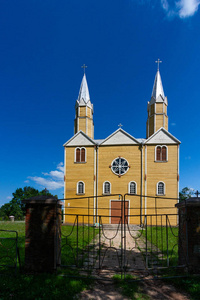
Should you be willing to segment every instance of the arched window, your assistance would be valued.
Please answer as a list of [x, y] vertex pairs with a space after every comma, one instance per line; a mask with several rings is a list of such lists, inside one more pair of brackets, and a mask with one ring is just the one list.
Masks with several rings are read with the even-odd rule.
[[136, 186], [137, 188], [136, 183], [137, 182], [131, 181], [133, 182], [129, 182], [129, 191], [127, 191], [131, 194], [136, 194], [137, 193]]
[[168, 147], [164, 146], [162, 148], [162, 161], [166, 161], [167, 159], [166, 155], [167, 153], [167, 148]]
[[107, 181], [103, 183], [103, 194], [110, 194], [111, 192], [111, 186], [110, 182]]
[[157, 185], [157, 195], [165, 195], [165, 186], [164, 182], [158, 182]]
[[165, 146], [156, 146], [155, 151], [155, 160], [158, 161], [167, 161], [167, 147]]
[[86, 149], [82, 147], [83, 148], [76, 148], [75, 151], [75, 162], [86, 162]]
[[85, 186], [84, 182], [80, 181], [77, 183], [77, 194], [84, 194], [85, 192]]
[[85, 148], [81, 148], [81, 162], [85, 162], [86, 161], [85, 156], [86, 153]]
[[80, 148], [76, 148], [75, 151], [75, 162], [80, 162]]

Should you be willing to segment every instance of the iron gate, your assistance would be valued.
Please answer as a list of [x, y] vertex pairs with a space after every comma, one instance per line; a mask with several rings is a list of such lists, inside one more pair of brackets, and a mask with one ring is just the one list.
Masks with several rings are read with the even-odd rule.
[[[131, 275], [133, 279], [156, 278], [167, 276], [175, 276], [180, 268], [185, 268], [187, 265], [187, 250], [182, 250], [185, 255], [185, 260], [179, 263], [178, 258], [178, 242], [180, 251], [181, 244], [178, 239], [180, 234], [178, 226], [178, 217], [175, 205], [179, 199], [169, 198], [151, 197], [147, 196], [126, 194], [122, 195], [114, 195], [85, 197], [69, 199], [65, 199], [65, 205], [63, 217], [64, 221], [61, 233], [61, 267], [66, 268], [70, 274], [88, 275], [98, 278], [110, 279], [116, 274], [120, 274], [122, 278], [127, 274]], [[113, 201], [119, 201], [116, 207], [111, 205]], [[143, 205], [145, 201], [150, 203], [146, 209]], [[117, 218], [117, 222], [112, 221]], [[109, 203], [109, 206], [104, 204]]]

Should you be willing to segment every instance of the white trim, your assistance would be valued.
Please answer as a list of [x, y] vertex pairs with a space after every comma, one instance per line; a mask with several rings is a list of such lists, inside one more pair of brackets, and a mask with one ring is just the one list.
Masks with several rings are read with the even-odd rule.
[[[134, 181], [130, 181], [128, 184], [128, 193], [132, 195], [136, 195], [137, 193], [137, 183]], [[130, 187], [131, 183], [134, 183], [135, 185], [135, 193], [131, 193], [130, 191]]]
[[[111, 194], [111, 185], [110, 181], [107, 180], [103, 182], [103, 193], [104, 195], [108, 195]], [[109, 193], [106, 193], [105, 190], [105, 183], [109, 183], [110, 185], [110, 189]]]
[[[66, 147], [64, 150], [64, 199], [66, 198]], [[65, 221], [65, 215], [66, 217], [65, 212], [65, 201], [67, 200], [64, 200], [64, 210], [63, 208], [64, 219], [64, 223]]]
[[[157, 181], [156, 190], [156, 195], [161, 196], [162, 195], [163, 197], [166, 193], [166, 189], [165, 184], [163, 181], [159, 181], [158, 183]], [[158, 185], [159, 183], [163, 183], [164, 194], [163, 192], [163, 194], [159, 194], [158, 191]]]
[[[155, 162], [168, 162], [168, 149], [167, 145], [156, 145], [155, 148]], [[166, 147], [166, 160], [165, 161], [161, 160], [157, 160], [157, 156], [156, 158], [157, 154], [156, 156], [157, 152], [157, 147], [161, 147], [161, 157], [162, 155], [162, 148], [165, 147]]]
[[145, 183], [145, 214], [146, 216], [147, 208], [147, 206], [146, 208], [147, 204], [147, 200], [146, 196], [147, 192], [147, 145], [145, 145], [145, 180], [146, 178]]
[[[88, 146], [96, 145], [96, 144], [92, 138], [91, 138], [87, 135], [81, 130], [79, 131], [71, 138], [63, 145], [64, 147], [68, 146], [79, 146], [79, 145]], [[75, 144], [72, 143], [71, 142], [75, 139], [79, 137], [79, 135], [82, 135], [86, 140], [90, 142], [91, 143], [87, 143], [87, 144], [84, 142], [80, 143], [80, 138], [79, 141]], [[70, 143], [72, 144], [70, 145], [70, 144]]]
[[[109, 202], [109, 224], [113, 224], [111, 222], [111, 201], [123, 201], [120, 199], [110, 199]], [[128, 199], [124, 200], [128, 202], [128, 223], [129, 225], [130, 211], [130, 200]]]
[[[159, 129], [147, 139], [144, 143], [145, 144], [147, 143], [155, 136], [161, 131], [162, 131], [170, 138], [176, 143], [180, 144], [181, 142], [177, 139], [170, 133], [164, 128], [162, 127]], [[169, 144], [171, 144], [170, 142]]]
[[96, 179], [97, 181], [96, 174], [96, 148], [94, 145], [94, 201], [93, 205], [94, 209], [93, 216], [93, 222], [95, 225], [95, 212], [96, 200], [95, 196], [97, 195], [96, 192]]
[[[82, 181], [78, 181], [77, 184], [77, 188], [76, 189], [77, 195], [81, 195], [85, 194], [85, 183]], [[79, 183], [83, 183], [83, 193], [79, 193], [78, 191], [78, 187]]]
[[[129, 138], [134, 142], [137, 144], [140, 144], [138, 140], [129, 134], [121, 128], [118, 129], [110, 135], [99, 144], [102, 145], [112, 137], [118, 133], [119, 132], [123, 133], [125, 135]], [[120, 140], [118, 144], [123, 144], [120, 142]], [[132, 143], [129, 144], [132, 145]], [[107, 143], [106, 145], [108, 145]], [[116, 146], [116, 143], [115, 144]]]
[[177, 181], [178, 181], [177, 188], [178, 186], [177, 191], [177, 198], [179, 198], [179, 184], [180, 180], [179, 175], [180, 177], [179, 172], [179, 159], [180, 151], [179, 153], [180, 147], [180, 145], [178, 145], [178, 147], [177, 151], [178, 149], [177, 154], [177, 178], [178, 176]]

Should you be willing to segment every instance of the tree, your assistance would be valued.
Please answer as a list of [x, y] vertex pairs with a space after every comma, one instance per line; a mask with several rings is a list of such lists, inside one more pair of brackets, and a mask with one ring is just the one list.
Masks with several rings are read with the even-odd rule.
[[28, 186], [25, 186], [27, 187], [15, 189], [17, 190], [12, 194], [13, 196], [12, 200], [8, 203], [4, 204], [0, 209], [0, 217], [7, 218], [11, 215], [15, 216], [16, 219], [23, 219], [23, 218], [25, 215], [25, 205], [20, 201], [36, 196], [43, 195], [52, 196], [58, 198], [57, 195], [53, 195], [46, 189], [42, 189], [44, 190], [40, 191], [32, 187]]
[[186, 200], [187, 199], [191, 197], [192, 197], [193, 193], [194, 195], [194, 190], [191, 188], [186, 187], [182, 189], [179, 193], [179, 197], [180, 201]]

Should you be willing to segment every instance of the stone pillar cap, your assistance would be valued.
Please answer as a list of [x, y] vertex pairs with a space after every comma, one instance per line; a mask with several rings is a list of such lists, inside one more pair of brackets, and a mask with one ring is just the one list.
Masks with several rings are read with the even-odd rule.
[[191, 206], [189, 207], [194, 206], [200, 206], [200, 198], [198, 197], [193, 197], [189, 198], [185, 200], [183, 200], [175, 205], [177, 208], [185, 207], [186, 206]]
[[30, 197], [30, 198], [22, 200], [21, 202], [24, 204], [53, 204], [51, 205], [58, 203], [56, 204], [63, 205], [63, 202], [56, 198], [57, 197], [43, 195], [39, 195], [39, 196]]

